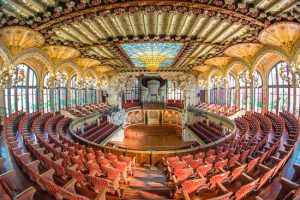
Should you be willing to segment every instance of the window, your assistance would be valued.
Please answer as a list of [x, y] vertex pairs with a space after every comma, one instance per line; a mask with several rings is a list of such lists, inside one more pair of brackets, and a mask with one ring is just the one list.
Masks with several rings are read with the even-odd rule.
[[135, 79], [137, 80], [134, 80], [134, 84], [132, 89], [131, 90], [127, 90], [126, 93], [126, 100], [130, 100], [137, 101], [139, 100], [139, 92], [140, 94], [139, 87], [139, 80]]
[[[55, 87], [54, 94], [54, 105], [55, 111], [58, 111], [62, 109], [66, 109], [66, 100], [67, 94], [66, 83], [66, 79], [64, 79], [64, 80], [60, 85], [56, 85]], [[57, 73], [61, 75], [59, 76], [64, 76], [59, 72]]]
[[85, 82], [84, 85], [82, 89], [80, 91], [79, 105], [84, 105], [86, 102], [87, 88]]
[[257, 87], [255, 88], [254, 89], [254, 111], [259, 112], [263, 111], [262, 110], [263, 101], [262, 84], [262, 78], [261, 74], [257, 71], [255, 71], [254, 76], [257, 77], [258, 81]]
[[43, 86], [43, 103], [44, 113], [49, 112], [51, 111], [51, 107], [50, 94], [50, 90], [47, 86], [46, 84], [48, 80], [50, 75], [49, 74], [48, 72], [44, 77]]
[[246, 85], [246, 83], [240, 80], [239, 79], [240, 87], [240, 109], [247, 109], [248, 99], [248, 98], [250, 95], [250, 86], [248, 82]]
[[77, 95], [78, 91], [77, 92], [76, 85], [77, 77], [76, 75], [71, 78], [70, 87], [70, 96], [69, 103], [70, 107], [76, 107], [77, 103], [78, 104], [77, 100], [78, 101]]
[[[8, 115], [13, 112], [20, 110], [26, 112], [36, 112], [38, 109], [38, 103], [37, 96], [38, 98], [37, 78], [35, 73], [31, 68], [24, 64], [20, 64], [17, 66], [17, 70], [16, 74], [12, 77], [12, 80], [11, 85], [6, 86], [5, 90], [5, 94], [6, 114]], [[16, 76], [19, 76], [20, 72], [24, 74], [24, 80], [21, 82], [16, 82], [14, 81]]]
[[95, 85], [95, 79], [93, 79], [91, 84], [88, 88], [88, 101], [89, 105], [91, 103], [96, 103], [96, 91], [94, 87]]
[[[288, 67], [287, 63], [283, 62], [278, 62], [270, 71], [268, 77], [268, 91], [269, 97], [268, 110], [271, 111], [275, 112], [279, 111], [280, 112], [283, 110], [288, 110], [293, 113], [293, 90], [290, 85], [289, 81], [283, 81], [279, 74], [280, 68], [283, 67]], [[289, 74], [290, 73], [287, 69], [287, 73]]]
[[236, 81], [235, 77], [230, 74], [228, 76], [229, 86], [230, 86], [227, 91], [227, 105], [231, 107], [231, 106], [235, 106], [236, 104]]
[[168, 81], [167, 94], [168, 92], [168, 100], [179, 100], [180, 102], [181, 98], [181, 90], [179, 88], [175, 87], [175, 84], [170, 81]]
[[[210, 104], [217, 104], [218, 102], [218, 88], [217, 83], [214, 83], [212, 86], [211, 90], [210, 88]], [[210, 81], [210, 83], [213, 78], [214, 80], [214, 77], [211, 77]]]

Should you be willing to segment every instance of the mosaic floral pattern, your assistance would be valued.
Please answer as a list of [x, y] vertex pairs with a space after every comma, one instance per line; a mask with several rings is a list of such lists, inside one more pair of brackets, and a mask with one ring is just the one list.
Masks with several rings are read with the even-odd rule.
[[131, 43], [127, 44], [122, 44], [120, 45], [124, 51], [130, 59], [136, 68], [137, 67], [146, 67], [145, 62], [141, 61], [147, 59], [153, 59], [151, 60], [157, 59], [158, 56], [164, 57], [163, 62], [160, 63], [160, 67], [170, 67], [173, 63], [176, 57], [182, 48], [183, 44], [181, 43]]

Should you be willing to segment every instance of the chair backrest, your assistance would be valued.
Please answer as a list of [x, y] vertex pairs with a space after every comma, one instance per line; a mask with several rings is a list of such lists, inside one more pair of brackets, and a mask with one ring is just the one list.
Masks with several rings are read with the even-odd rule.
[[202, 178], [200, 179], [195, 179], [184, 181], [182, 184], [182, 189], [186, 190], [188, 194], [191, 194], [195, 192], [206, 183], [206, 178]]
[[216, 173], [220, 171], [220, 168], [224, 168], [227, 164], [228, 163], [228, 159], [224, 160], [220, 160], [218, 161], [214, 164], [214, 168]]
[[252, 171], [258, 163], [258, 161], [260, 157], [258, 157], [252, 160], [248, 163], [246, 173], [248, 173]]
[[258, 183], [260, 179], [259, 178], [247, 184], [242, 186], [241, 188], [236, 191], [235, 196], [236, 200], [238, 200], [242, 199], [248, 194], [252, 191], [254, 190]]
[[190, 167], [194, 170], [200, 165], [203, 163], [203, 159], [193, 159], [195, 160], [191, 160], [189, 163]]
[[272, 169], [268, 171], [264, 174], [262, 175], [259, 183], [257, 189], [258, 190], [271, 178], [273, 173], [275, 169], [274, 167], [273, 169]]
[[227, 193], [223, 195], [215, 197], [208, 199], [209, 200], [230, 200], [228, 199], [232, 196], [233, 192], [228, 192], [230, 193]]
[[245, 169], [247, 165], [248, 164], [243, 164], [245, 165], [242, 165], [234, 169], [231, 174], [231, 181], [230, 179], [231, 183], [233, 181], [240, 176], [240, 175]]
[[195, 170], [203, 176], [206, 176], [209, 171], [212, 170], [212, 166], [214, 165], [211, 164], [207, 164], [205, 165], [201, 165]]
[[225, 172], [220, 174], [215, 175], [211, 177], [209, 183], [210, 181], [210, 185], [209, 187], [210, 189], [215, 188], [217, 183], [222, 183], [225, 179], [229, 177], [230, 171]]
[[186, 169], [178, 169], [174, 171], [174, 175], [176, 176], [177, 181], [180, 181], [178, 182], [185, 180], [193, 173], [192, 169], [188, 168], [184, 168]]

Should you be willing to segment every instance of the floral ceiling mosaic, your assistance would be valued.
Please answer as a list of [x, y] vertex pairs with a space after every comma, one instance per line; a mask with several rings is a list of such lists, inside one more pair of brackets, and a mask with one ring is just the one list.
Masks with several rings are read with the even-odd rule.
[[180, 43], [129, 43], [127, 44], [120, 44], [121, 47], [127, 55], [130, 60], [132, 61], [135, 67], [145, 67], [149, 64], [152, 64], [157, 65], [160, 67], [168, 67], [172, 66], [173, 63], [178, 54], [184, 45]]

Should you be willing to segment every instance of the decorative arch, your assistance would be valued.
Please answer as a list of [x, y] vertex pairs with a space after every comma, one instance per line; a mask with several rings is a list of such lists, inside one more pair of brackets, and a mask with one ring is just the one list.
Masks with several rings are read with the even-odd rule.
[[11, 64], [12, 62], [11, 57], [12, 59], [12, 55], [9, 50], [1, 40], [0, 41], [0, 56], [4, 62], [3, 65], [6, 66], [12, 65]]
[[292, 59], [288, 54], [288, 53], [279, 47], [275, 46], [268, 45], [266, 46], [265, 46], [258, 51], [254, 57], [252, 62], [251, 65], [251, 71], [255, 71], [258, 65], [265, 56], [266, 55], [269, 53], [273, 53], [278, 55], [280, 56], [284, 59], [286, 59], [286, 62], [290, 63], [292, 60]]
[[296, 63], [297, 61], [298, 63], [296, 64], [300, 64], [300, 38], [299, 38], [294, 45], [291, 56], [293, 61]]
[[[69, 59], [65, 60], [61, 62], [57, 65], [56, 70], [58, 70], [64, 67], [68, 66], [72, 68], [75, 72], [77, 76], [78, 79], [82, 78], [82, 75], [83, 73], [81, 69], [76, 63]], [[74, 76], [72, 74], [72, 76], [70, 78]]]
[[42, 49], [36, 48], [28, 48], [18, 53], [14, 58], [13, 64], [16, 65], [22, 63], [22, 61], [28, 58], [30, 58], [32, 57], [41, 61], [47, 68], [49, 72], [53, 72], [55, 68], [54, 67], [53, 63], [46, 53], [41, 50]]
[[228, 76], [230, 71], [237, 65], [240, 65], [245, 66], [246, 69], [249, 69], [247, 62], [240, 58], [233, 58], [228, 64], [225, 68], [226, 69], [225, 72], [225, 76]]
[[213, 75], [213, 74], [217, 72], [221, 73], [222, 76], [226, 75], [224, 73], [220, 68], [216, 67], [212, 67], [209, 71], [207, 77], [207, 81], [209, 81], [209, 80]]

